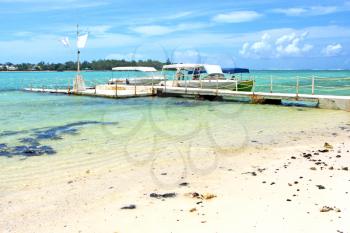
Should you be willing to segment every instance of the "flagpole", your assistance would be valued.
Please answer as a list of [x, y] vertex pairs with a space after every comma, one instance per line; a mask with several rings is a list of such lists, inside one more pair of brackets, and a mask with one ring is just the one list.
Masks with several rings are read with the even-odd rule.
[[[78, 46], [77, 51], [77, 72], [79, 76], [80, 73], [80, 50]], [[79, 38], [79, 26], [77, 23], [77, 41]]]

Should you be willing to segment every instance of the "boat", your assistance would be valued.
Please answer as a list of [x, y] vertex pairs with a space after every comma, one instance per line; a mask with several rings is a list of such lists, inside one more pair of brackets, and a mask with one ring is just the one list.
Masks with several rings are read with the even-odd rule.
[[112, 71], [119, 72], [140, 72], [143, 74], [141, 75], [136, 75], [131, 77], [123, 78], [114, 78], [109, 80], [108, 84], [111, 85], [119, 84], [130, 85], [158, 85], [160, 82], [165, 80], [165, 77], [162, 75], [154, 75], [154, 73], [159, 72], [153, 67], [143, 67], [137, 66], [139, 67], [116, 67], [112, 68]]
[[165, 86], [182, 87], [193, 88], [216, 89], [224, 89], [236, 91], [251, 91], [253, 87], [254, 81], [252, 80], [243, 80], [241, 76], [241, 78], [237, 78], [233, 75], [240, 72], [245, 73], [249, 73], [248, 69], [229, 68], [223, 70], [220, 65], [200, 64], [172, 64], [163, 66], [163, 72], [171, 70], [176, 71], [174, 76], [172, 80], [164, 81], [160, 83], [161, 86]]

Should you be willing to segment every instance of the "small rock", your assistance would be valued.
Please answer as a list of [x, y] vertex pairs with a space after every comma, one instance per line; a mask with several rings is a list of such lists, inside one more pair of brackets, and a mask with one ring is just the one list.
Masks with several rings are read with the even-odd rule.
[[317, 170], [316, 167], [311, 167], [310, 170]]
[[324, 189], [326, 188], [322, 185], [316, 185], [316, 187], [319, 187], [317, 188], [321, 190]]
[[289, 199], [286, 199], [287, 202], [291, 202], [293, 200]]
[[197, 211], [197, 209], [196, 208], [192, 208], [188, 211], [193, 212]]
[[72, 184], [74, 182], [71, 180], [66, 183], [68, 184]]
[[190, 184], [187, 182], [182, 182], [184, 183], [180, 183], [179, 186], [188, 186]]
[[162, 198], [171, 198], [176, 197], [176, 193], [168, 193], [162, 194], [152, 193], [151, 192], [150, 197], [159, 199]]
[[325, 153], [330, 151], [327, 149], [321, 149], [323, 150], [317, 150], [321, 153]]
[[194, 192], [186, 194], [193, 198], [200, 198], [200, 194], [196, 192]]
[[342, 170], [347, 171], [348, 171], [348, 167], [342, 167]]
[[136, 207], [136, 205], [132, 204], [127, 206], [121, 207], [121, 209], [135, 209]]
[[291, 159], [296, 159], [296, 157], [294, 156], [292, 156]]

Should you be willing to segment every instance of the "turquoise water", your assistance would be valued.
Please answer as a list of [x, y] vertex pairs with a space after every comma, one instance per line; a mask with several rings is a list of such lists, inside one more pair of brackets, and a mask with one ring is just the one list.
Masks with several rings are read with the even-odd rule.
[[[63, 141], [66, 146], [72, 147], [72, 142], [63, 140], [67, 138], [78, 138], [82, 136], [81, 131], [90, 130], [84, 137], [89, 138], [95, 131], [101, 139], [109, 141], [109, 134], [118, 135], [118, 142], [128, 141], [138, 133], [143, 137], [149, 138], [148, 133], [156, 128], [159, 132], [153, 136], [161, 140], [188, 136], [204, 127], [209, 127], [207, 122], [221, 120], [239, 120], [240, 124], [246, 120], [242, 116], [242, 112], [249, 113], [247, 118], [253, 119], [258, 110], [265, 112], [277, 111], [282, 114], [275, 114], [283, 120], [285, 112], [296, 111], [294, 107], [287, 111], [282, 108], [269, 106], [253, 106], [236, 103], [199, 101], [173, 98], [143, 98], [111, 100], [107, 99], [24, 92], [22, 88], [30, 86], [34, 87], [59, 88], [71, 85], [75, 72], [10, 72], [8, 73], [0, 73], [0, 157], [32, 156], [45, 155], [53, 155], [61, 152], [56, 146]], [[274, 77], [275, 86], [290, 85], [292, 90], [296, 76], [303, 77], [300, 82], [300, 86], [307, 85], [305, 77], [318, 76], [317, 82], [325, 84], [329, 79], [350, 77], [350, 71], [253, 71], [250, 75], [254, 76], [257, 83], [255, 91], [265, 91], [264, 84], [270, 84], [270, 77]], [[101, 72], [83, 72], [86, 83], [91, 86], [106, 83], [111, 77], [123, 77], [124, 73]], [[350, 79], [342, 82], [332, 81], [337, 87], [347, 86]], [[332, 89], [334, 94], [345, 94], [350, 95], [348, 91], [343, 89], [337, 90]], [[307, 93], [310, 91], [308, 87], [299, 91]], [[317, 113], [320, 111], [307, 109], [309, 111]], [[138, 142], [145, 141], [141, 137]], [[268, 122], [270, 118], [263, 119]], [[107, 128], [109, 133], [105, 133]]]
[[[350, 95], [350, 71], [317, 71], [310, 70], [306, 71], [253, 71], [248, 75], [242, 76], [245, 78], [251, 77], [255, 79], [256, 83], [255, 91], [259, 91], [270, 92], [271, 77], [273, 82], [273, 92], [295, 93], [296, 91], [297, 79], [299, 79], [299, 93], [312, 93], [312, 78], [315, 77], [315, 94], [349, 95]], [[43, 88], [67, 88], [68, 85], [72, 86], [72, 79], [76, 72], [12, 72], [10, 73], [0, 73], [0, 90], [14, 90], [32, 86], [32, 87]], [[109, 79], [128, 76], [134, 77], [132, 76], [144, 75], [139, 73], [132, 73], [112, 72], [107, 71], [103, 72], [85, 72], [83, 73], [87, 86], [93, 86], [97, 84], [105, 84]], [[167, 77], [171, 77], [174, 75], [170, 75]]]
[[[84, 172], [88, 169], [102, 170], [149, 164], [151, 170], [158, 159], [173, 158], [184, 160], [183, 167], [178, 169], [195, 172], [211, 172], [222, 155], [232, 156], [236, 153], [244, 153], [245, 149], [259, 143], [263, 145], [280, 141], [285, 137], [295, 137], [302, 131], [328, 127], [341, 123], [350, 123], [350, 118], [348, 112], [316, 109], [310, 108], [256, 105], [228, 102], [214, 102], [175, 98], [146, 98], [112, 99], [23, 92], [18, 89], [32, 85], [38, 87], [63, 86], [74, 78], [74, 72], [32, 72], [28, 73], [0, 73], [0, 196], [22, 187], [27, 183], [40, 183], [42, 179], [49, 179], [50, 183], [64, 179], [75, 172]], [[310, 75], [315, 72], [276, 72], [257, 71], [253, 74], [261, 78], [260, 84], [271, 75], [284, 76], [291, 79], [296, 75]], [[105, 83], [113, 75], [109, 72], [85, 72], [84, 76], [88, 83]], [[349, 72], [340, 71], [332, 72], [318, 72], [318, 76], [347, 77]], [[206, 167], [196, 167], [195, 161], [200, 158], [205, 158], [209, 161]]]

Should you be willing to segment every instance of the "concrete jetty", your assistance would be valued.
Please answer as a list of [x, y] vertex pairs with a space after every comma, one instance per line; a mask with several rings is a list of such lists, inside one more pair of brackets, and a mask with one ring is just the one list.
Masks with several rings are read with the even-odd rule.
[[180, 87], [158, 86], [139, 86], [119, 85], [115, 88], [111, 87], [107, 88], [106, 86], [102, 85], [79, 92], [68, 89], [56, 89], [34, 88], [26, 88], [25, 91], [47, 93], [61, 94], [100, 97], [111, 98], [128, 98], [139, 97], [156, 96], [156, 95], [165, 97], [170, 96], [193, 98], [215, 99], [236, 98], [248, 98], [252, 104], [277, 104], [283, 101], [292, 101], [313, 102], [318, 107], [324, 109], [336, 109], [350, 111], [350, 96], [322, 95], [309, 94], [287, 93], [250, 92], [233, 91], [222, 89], [213, 89], [191, 88]]

